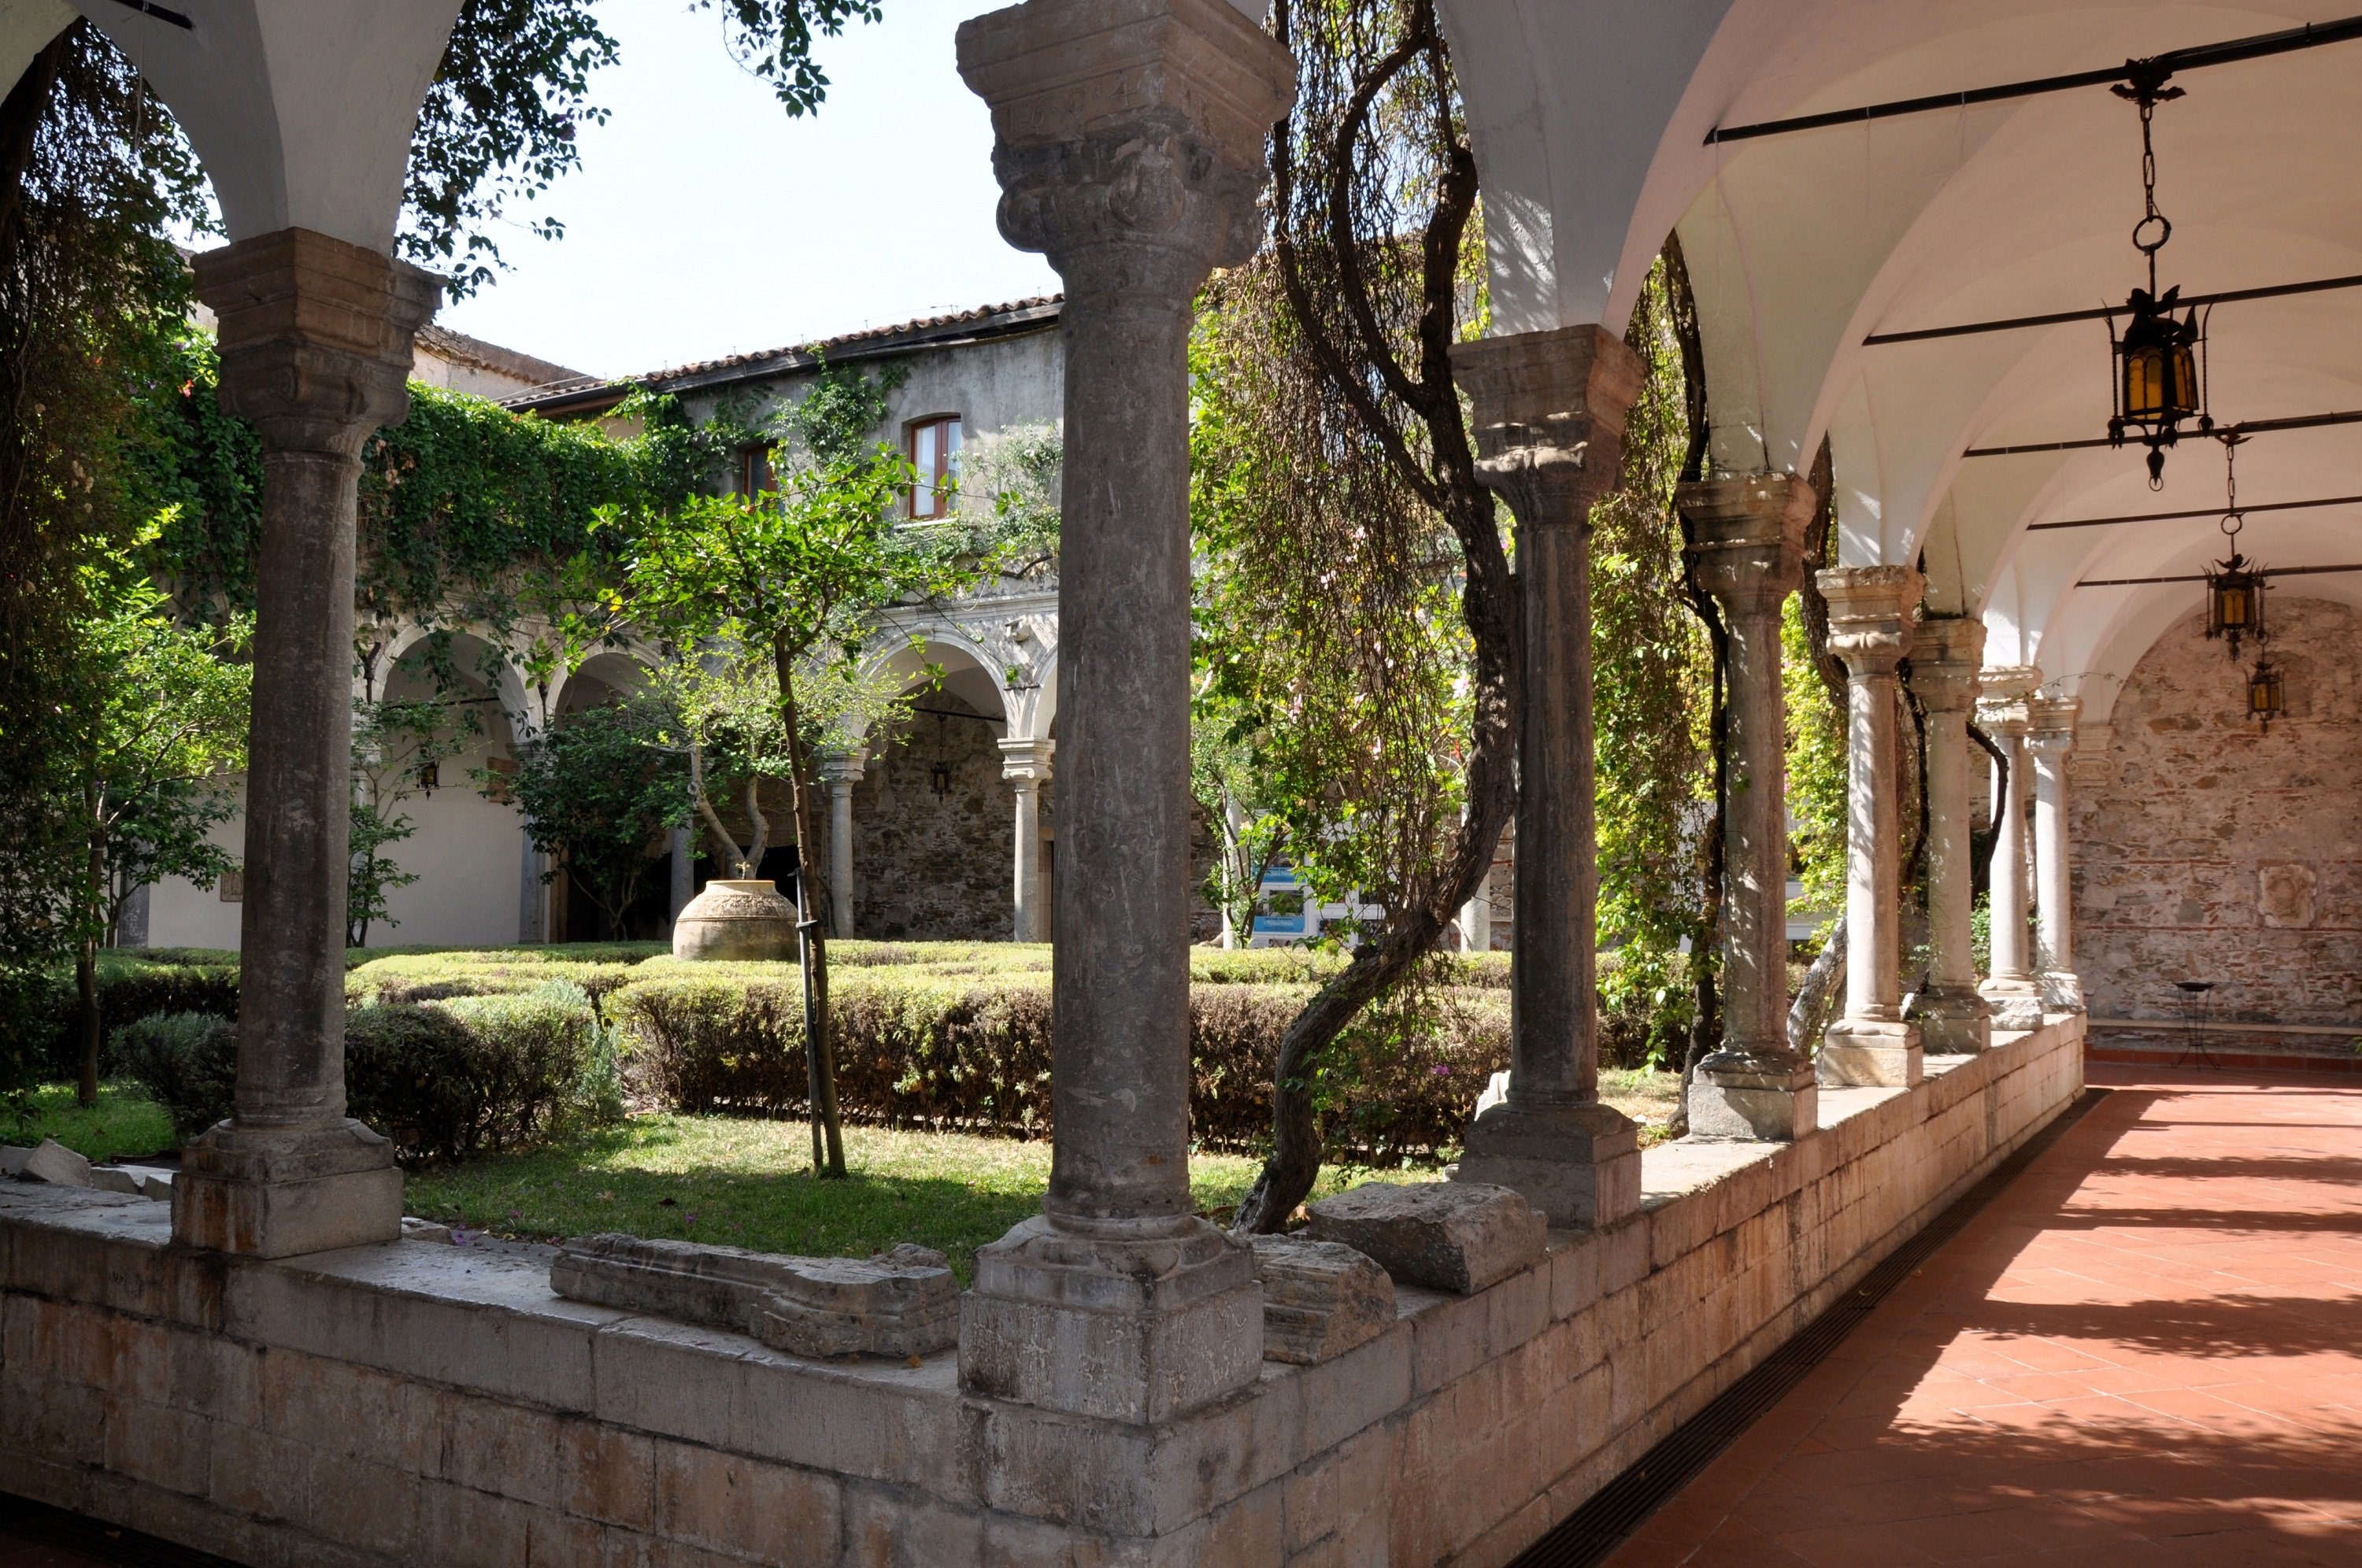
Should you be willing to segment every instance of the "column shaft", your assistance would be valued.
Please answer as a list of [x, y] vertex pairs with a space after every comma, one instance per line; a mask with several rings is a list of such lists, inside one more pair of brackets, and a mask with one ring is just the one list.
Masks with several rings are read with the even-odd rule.
[[1724, 1031], [1719, 1048], [1700, 1062], [1687, 1099], [1694, 1136], [1790, 1140], [1813, 1130], [1817, 1121], [1816, 1089], [1811, 1066], [1787, 1044], [1786, 917], [1785, 706], [1782, 672], [1782, 604], [1801, 580], [1803, 536], [1816, 501], [1810, 486], [1791, 475], [1700, 481], [1681, 486], [1676, 501], [1694, 536], [1699, 582], [1718, 601], [1728, 633], [1728, 749], [1723, 801], [1722, 999]]
[[2068, 762], [2074, 745], [2080, 699], [2036, 699], [2031, 705], [2032, 731], [2028, 742], [2034, 763], [2034, 812], [2039, 978], [2047, 1005], [2057, 1010], [2082, 1010], [2081, 987], [2074, 969]]
[[1596, 1099], [1595, 942], [1596, 867], [1589, 547], [1590, 508], [1620, 481], [1622, 426], [1645, 372], [1617, 335], [1589, 326], [1481, 340], [1458, 347], [1453, 360], [1475, 409], [1482, 474], [1516, 515], [1524, 670], [1518, 798], [1510, 1080], [1507, 1097], [1472, 1124], [1459, 1177], [1515, 1187], [1560, 1225], [1606, 1225], [1639, 1207], [1638, 1134], [1627, 1118]]
[[1054, 1157], [1043, 1213], [977, 1253], [977, 1283], [962, 1309], [961, 1377], [971, 1391], [1121, 1421], [1157, 1422], [1251, 1382], [1260, 1368], [1260, 1293], [1246, 1250], [1191, 1213], [1188, 1177], [1189, 1010], [1187, 990], [1189, 576], [1187, 350], [1195, 293], [1214, 265], [1243, 262], [1254, 248], [1265, 137], [1294, 93], [1288, 54], [1227, 0], [1031, 0], [962, 25], [957, 42], [963, 77], [992, 106], [1002, 234], [1021, 248], [1043, 251], [1064, 280], [1065, 435], [1057, 680], [1067, 767], [1054, 807], [1061, 857], [1053, 983]]
[[1909, 1085], [1919, 1081], [1923, 1072], [1920, 1031], [1902, 1016], [1899, 969], [1900, 861], [1898, 782], [1895, 775], [1897, 669], [1909, 640], [1909, 621], [1924, 586], [1917, 571], [1906, 567], [1873, 566], [1824, 570], [1817, 580], [1830, 604], [1831, 645], [1849, 670], [1849, 801], [1847, 1013], [1827, 1031], [1816, 1068], [1821, 1084]]
[[1014, 788], [1013, 882], [1012, 898], [1014, 939], [1020, 942], [1040, 942], [1040, 914], [1035, 869], [1038, 863], [1039, 808], [1038, 787], [1031, 778], [1017, 780]]
[[270, 1257], [396, 1238], [402, 1182], [385, 1141], [346, 1116], [343, 1044], [356, 491], [361, 447], [374, 428], [404, 416], [412, 335], [431, 315], [438, 287], [425, 274], [337, 239], [289, 228], [196, 257], [196, 290], [218, 316], [223, 406], [254, 422], [261, 440], [263, 479], [247, 804], [238, 1051], [233, 1116], [193, 1143], [174, 1190], [174, 1235], [189, 1243]]
[[1963, 617], [1928, 617], [1915, 627], [1910, 685], [1926, 712], [1926, 882], [1930, 953], [1926, 982], [1911, 1001], [1909, 1014], [1920, 1027], [1926, 1052], [1951, 1055], [1980, 1053], [1990, 1042], [1991, 1008], [1976, 990], [1972, 944], [1973, 874], [1970, 853], [1970, 749], [1967, 719], [1976, 698], [1984, 633], [1981, 622]]
[[831, 778], [831, 905], [833, 934], [841, 939], [851, 939], [855, 934], [853, 912], [854, 885], [852, 779]]
[[2027, 666], [1985, 669], [1982, 683], [1990, 700], [1979, 708], [1982, 726], [2001, 748], [2007, 766], [2001, 801], [1996, 803], [1995, 841], [1991, 862], [1989, 902], [1990, 977], [1979, 989], [1992, 1007], [1994, 1028], [2028, 1030], [2040, 1024], [2043, 1010], [2027, 937], [2028, 882], [2027, 805], [2030, 790], [2031, 757], [2025, 743], [2030, 719], [2026, 698], [2042, 673]]

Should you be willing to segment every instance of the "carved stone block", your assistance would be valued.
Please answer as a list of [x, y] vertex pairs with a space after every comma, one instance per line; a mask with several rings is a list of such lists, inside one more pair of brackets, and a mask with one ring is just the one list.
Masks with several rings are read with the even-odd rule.
[[1396, 1320], [1393, 1280], [1370, 1256], [1349, 1246], [1291, 1235], [1269, 1235], [1252, 1238], [1255, 1274], [1264, 1289], [1264, 1359], [1298, 1364], [1317, 1364], [1377, 1336]]
[[1313, 1240], [1341, 1242], [1372, 1257], [1397, 1282], [1464, 1294], [1480, 1290], [1536, 1261], [1542, 1253], [1548, 1230], [1545, 1219], [1524, 1197], [1507, 1187], [1473, 1182], [1452, 1181], [1409, 1185], [1370, 1183], [1310, 1206], [1307, 1234]]

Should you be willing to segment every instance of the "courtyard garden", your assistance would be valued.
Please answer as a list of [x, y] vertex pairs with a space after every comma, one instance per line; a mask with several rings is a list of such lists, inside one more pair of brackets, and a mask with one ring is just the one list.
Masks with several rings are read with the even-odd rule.
[[[659, 944], [590, 944], [490, 949], [355, 949], [348, 960], [348, 1080], [353, 1112], [392, 1137], [404, 1160], [408, 1212], [451, 1226], [460, 1245], [483, 1235], [543, 1241], [609, 1230], [806, 1254], [864, 1255], [908, 1240], [944, 1250], [966, 1279], [975, 1250], [1038, 1209], [1051, 1166], [1049, 946], [1037, 944], [848, 942], [834, 945], [832, 1019], [849, 1178], [812, 1179], [799, 979], [794, 964], [678, 964]], [[235, 955], [211, 950], [109, 951], [99, 966], [107, 1048], [98, 1103], [80, 1106], [65, 1059], [16, 1106], [9, 1142], [51, 1137], [95, 1160], [164, 1155], [227, 1110], [234, 1077]], [[1489, 1077], [1507, 1063], [1507, 954], [1441, 956], [1413, 1010], [1378, 1012], [1341, 1043], [1322, 1088], [1331, 1154], [1315, 1197], [1368, 1179], [1437, 1179]], [[1280, 1032], [1341, 958], [1317, 950], [1192, 951], [1192, 1185], [1198, 1209], [1222, 1220], [1253, 1181], [1269, 1134], [1269, 1088]], [[1641, 1066], [1604, 1074], [1605, 1096], [1661, 1137], [1679, 1077]], [[63, 1042], [73, 997], [63, 985], [32, 1027]]]

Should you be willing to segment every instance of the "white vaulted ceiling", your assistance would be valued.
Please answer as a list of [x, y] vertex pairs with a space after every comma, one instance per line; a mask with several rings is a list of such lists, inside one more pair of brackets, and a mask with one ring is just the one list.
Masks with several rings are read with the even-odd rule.
[[[2186, 443], [2169, 458], [2165, 489], [2151, 492], [2137, 447], [1963, 458], [1967, 448], [2100, 436], [2109, 411], [2110, 353], [2102, 322], [1865, 348], [1865, 335], [2119, 304], [2145, 276], [2128, 233], [2141, 215], [2136, 111], [2101, 86], [1715, 146], [1710, 129], [2121, 64], [2126, 59], [2343, 17], [2355, 0], [2251, 6], [1992, 0], [1442, 0], [1486, 193], [1496, 331], [1600, 322], [1620, 327], [1667, 233], [1678, 231], [1699, 298], [1716, 465], [1728, 471], [1802, 469], [1825, 435], [1831, 442], [1844, 561], [1926, 563], [1932, 604], [1984, 614], [1991, 663], [2035, 662], [2103, 715], [2119, 679], [2158, 632], [2201, 602], [2194, 584], [2079, 590], [2080, 580], [2189, 573], [2222, 553], [2216, 517], [2028, 533], [2037, 522], [2220, 507], [2224, 474], [2217, 443]], [[2362, 273], [2362, 41], [2185, 72], [2157, 116], [2159, 205], [2176, 225], [2160, 279], [2196, 293]], [[2362, 408], [2362, 290], [2224, 305], [2213, 317], [2212, 406], [2223, 423]], [[2260, 436], [2240, 452], [2240, 497], [2257, 502], [2362, 493], [2362, 426]], [[2276, 566], [2362, 561], [2362, 507], [2257, 514], [2244, 536], [2249, 554]], [[2362, 578], [2317, 577], [2294, 591], [2362, 601]]]

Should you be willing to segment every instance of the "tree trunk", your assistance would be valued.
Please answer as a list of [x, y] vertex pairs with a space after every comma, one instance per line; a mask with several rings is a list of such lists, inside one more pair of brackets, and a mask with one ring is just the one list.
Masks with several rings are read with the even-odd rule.
[[833, 1179], [846, 1177], [832, 1041], [829, 1034], [826, 954], [823, 923], [815, 911], [822, 903], [818, 873], [810, 854], [818, 838], [798, 709], [792, 688], [792, 654], [782, 645], [774, 645], [781, 717], [789, 746], [790, 791], [795, 828], [795, 856], [800, 966], [803, 994], [809, 1096], [812, 1123], [814, 1174]]
[[1789, 1048], [1806, 1057], [1813, 1055], [1818, 1036], [1826, 1023], [1830, 1001], [1846, 978], [1847, 924], [1841, 914], [1804, 977], [1788, 1016]]
[[76, 1023], [81, 1047], [77, 1102], [85, 1109], [97, 1104], [102, 1024], [96, 978], [96, 960], [103, 932], [105, 893], [105, 829], [94, 824], [88, 847], [83, 907], [85, 928], [76, 951], [77, 1006]]

